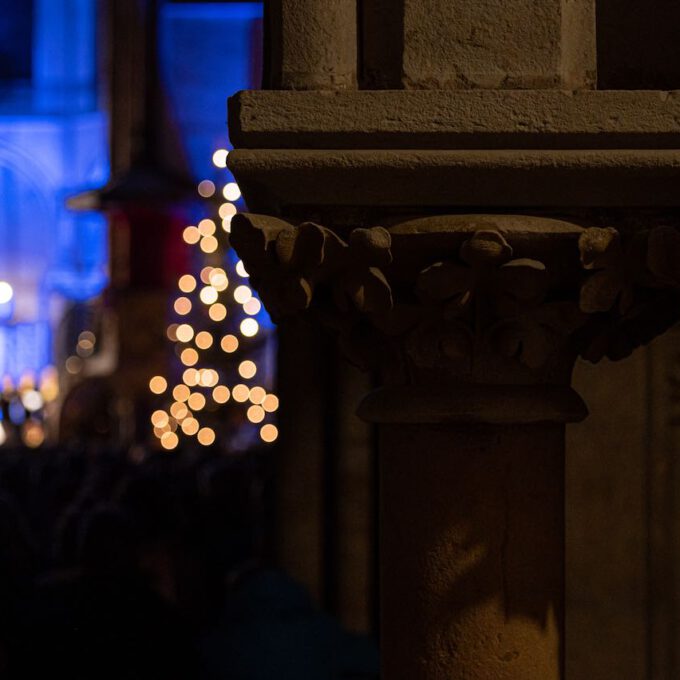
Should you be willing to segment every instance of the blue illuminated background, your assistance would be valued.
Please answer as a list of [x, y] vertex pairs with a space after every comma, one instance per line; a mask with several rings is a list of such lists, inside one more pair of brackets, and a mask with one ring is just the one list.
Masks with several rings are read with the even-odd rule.
[[[167, 3], [160, 10], [160, 44], [162, 79], [165, 91], [169, 98], [173, 115], [180, 132], [182, 143], [195, 180], [209, 179], [219, 187], [235, 180], [228, 170], [215, 167], [211, 160], [216, 149], [231, 149], [227, 129], [227, 98], [239, 90], [260, 88], [263, 2], [229, 2], [225, 3]], [[262, 329], [272, 329], [272, 322], [263, 307], [256, 317]], [[239, 259], [231, 249], [227, 254], [233, 268]]]
[[[14, 294], [11, 305], [0, 305], [0, 377], [9, 376], [14, 380], [26, 373], [37, 374], [54, 360], [53, 332], [70, 305], [99, 296], [108, 283], [107, 221], [102, 214], [67, 211], [64, 200], [69, 196], [105, 185], [109, 174], [107, 114], [97, 99], [96, 0], [0, 0], [0, 280], [11, 284]], [[167, 3], [162, 6], [159, 20], [162, 77], [195, 179], [213, 178], [215, 183], [229, 181], [228, 171], [215, 168], [211, 162], [214, 149], [229, 148], [226, 127], [226, 97], [239, 89], [257, 86], [254, 74], [258, 72], [256, 34], [261, 28], [262, 5], [258, 2], [229, 3]]]
[[14, 292], [12, 303], [0, 309], [0, 376], [9, 376], [15, 380], [25, 373], [37, 374], [53, 360], [53, 331], [70, 303], [89, 299], [101, 293], [107, 282], [107, 238], [105, 217], [95, 213], [73, 214], [65, 209], [66, 196], [105, 184], [109, 171], [106, 115], [97, 105], [95, 33], [96, 19], [94, 0], [0, 0], [0, 280], [10, 284]]
[[217, 172], [211, 161], [213, 153], [218, 148], [229, 148], [226, 120], [226, 98], [241, 89], [259, 88], [260, 52], [258, 32], [261, 28], [263, 10], [261, 2], [234, 2], [230, 3], [168, 3], [161, 8], [160, 36], [161, 62], [164, 84], [171, 101], [173, 112], [179, 127], [192, 170], [196, 178], [206, 178], [221, 182], [228, 181], [224, 170]]

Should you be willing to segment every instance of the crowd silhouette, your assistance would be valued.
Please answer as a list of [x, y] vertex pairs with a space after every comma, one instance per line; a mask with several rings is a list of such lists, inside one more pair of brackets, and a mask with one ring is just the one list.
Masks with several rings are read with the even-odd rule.
[[264, 495], [267, 468], [257, 456], [228, 457], [214, 452], [149, 453], [139, 449], [128, 451], [67, 449], [2, 451], [0, 459], [0, 678], [24, 680], [55, 675], [86, 680], [176, 680], [308, 680], [376, 678], [378, 673], [377, 651], [370, 639], [350, 633], [316, 607], [304, 588], [279, 571], [268, 558]]

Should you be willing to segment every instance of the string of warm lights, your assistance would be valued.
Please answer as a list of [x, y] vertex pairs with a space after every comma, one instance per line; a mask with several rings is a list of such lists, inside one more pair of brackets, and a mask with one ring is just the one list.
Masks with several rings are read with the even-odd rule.
[[42, 445], [46, 436], [44, 423], [45, 411], [59, 397], [59, 381], [57, 369], [53, 365], [44, 369], [38, 378], [29, 373], [24, 374], [18, 381], [14, 381], [8, 376], [4, 376], [0, 398], [0, 446], [10, 441], [15, 433], [19, 435], [23, 443], [30, 448], [36, 448]]
[[[220, 192], [225, 201], [220, 203], [216, 219], [205, 218], [183, 230], [183, 240], [187, 244], [200, 250], [204, 265], [197, 276], [188, 272], [179, 278], [173, 308], [177, 320], [167, 327], [167, 337], [173, 343], [182, 368], [180, 378], [172, 386], [167, 378], [159, 375], [152, 377], [149, 382], [150, 392], [163, 399], [163, 404], [151, 414], [151, 423], [155, 437], [165, 450], [178, 448], [182, 437], [194, 438], [203, 446], [211, 446], [219, 438], [216, 429], [204, 423], [204, 414], [211, 412], [220, 417], [225, 409], [238, 405], [243, 411], [244, 421], [258, 428], [259, 439], [266, 443], [273, 443], [278, 437], [278, 430], [273, 420], [279, 405], [278, 397], [263, 386], [258, 363], [251, 358], [239, 359], [249, 354], [253, 343], [262, 330], [256, 316], [262, 312], [262, 305], [248, 284], [248, 273], [240, 260], [232, 266], [228, 241], [233, 216], [237, 213], [236, 203], [242, 195], [236, 182], [227, 182]], [[218, 189], [213, 181], [206, 179], [198, 183], [198, 193], [202, 198], [214, 200]], [[213, 164], [218, 168], [226, 168], [228, 150], [219, 148], [213, 155]], [[206, 327], [201, 329], [190, 321], [197, 316]]]
[[[54, 366], [47, 366], [37, 378], [34, 372], [25, 372], [15, 382], [10, 375], [5, 375], [2, 380], [0, 395], [0, 445], [14, 444], [18, 438], [29, 448], [36, 448], [42, 445], [46, 438], [45, 421], [46, 411], [52, 403], [56, 401], [59, 395], [59, 385], [58, 372]], [[11, 319], [14, 309], [15, 294], [12, 285], [6, 281], [0, 281], [0, 321]]]

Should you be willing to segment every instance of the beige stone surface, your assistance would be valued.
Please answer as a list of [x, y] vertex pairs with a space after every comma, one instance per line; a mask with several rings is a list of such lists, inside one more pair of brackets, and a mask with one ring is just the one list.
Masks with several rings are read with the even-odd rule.
[[383, 677], [400, 680], [562, 680], [560, 648], [564, 554], [563, 425], [498, 428], [413, 425], [381, 427], [382, 552], [381, 587], [383, 591], [381, 645], [388, 652], [382, 662]]
[[641, 351], [620, 363], [602, 362], [599, 366], [579, 361], [574, 374], [574, 386], [588, 403], [591, 414], [584, 422], [567, 427], [567, 523], [567, 680], [610, 680], [615, 677], [630, 680], [646, 680], [647, 648], [647, 529], [645, 480], [646, 476], [647, 392], [647, 372], [645, 351]]
[[591, 416], [584, 422], [567, 428], [567, 680], [625, 678], [629, 680], [676, 680], [680, 669], [677, 651], [680, 640], [677, 623], [680, 612], [680, 591], [677, 578], [680, 567], [680, 507], [677, 502], [680, 474], [676, 461], [680, 451], [679, 420], [680, 331], [677, 327], [622, 362], [577, 363], [573, 383], [590, 406]]
[[595, 0], [477, 0], [470, 2], [459, 0], [404, 0], [404, 19], [403, 84], [406, 88], [429, 89], [461, 89], [484, 88], [506, 89], [566, 87], [573, 88], [593, 87], [596, 79], [595, 20]]
[[352, 91], [334, 92], [242, 91], [230, 99], [230, 137], [235, 146], [243, 148], [317, 148], [322, 149], [355, 148], [436, 148], [440, 149], [473, 148], [678, 148], [680, 144], [680, 91], [592, 91], [550, 90], [496, 91], [487, 90], [469, 91], [422, 90], [418, 91]]
[[269, 3], [268, 10], [270, 39], [272, 87], [286, 89], [339, 89], [355, 87], [357, 66], [356, 2], [352, 0], [273, 0]]
[[[396, 215], [473, 211], [481, 213], [512, 211], [596, 216], [624, 232], [631, 222], [642, 223], [651, 207], [675, 225], [680, 197], [680, 96], [677, 92], [591, 91], [596, 82], [594, 0], [364, 0], [273, 0], [269, 5], [271, 86], [291, 91], [243, 93], [230, 102], [233, 151], [228, 159], [251, 210], [299, 220], [315, 219], [345, 238], [350, 226], [373, 226]], [[563, 427], [541, 421], [552, 412], [572, 413], [529, 387], [508, 398], [504, 388], [491, 395], [489, 380], [480, 380], [473, 391], [466, 382], [467, 401], [439, 397], [436, 409], [423, 398], [409, 405], [403, 385], [374, 420], [381, 423], [383, 676], [393, 680], [564, 680], [562, 636], [564, 556]], [[678, 468], [678, 353], [669, 345], [659, 354], [639, 353], [620, 365], [578, 366], [575, 380], [593, 411], [592, 421], [570, 433], [568, 466], [568, 680], [677, 680], [680, 536], [675, 488], [680, 488]], [[289, 443], [302, 439], [304, 450], [292, 451], [282, 483], [296, 548], [287, 557], [309, 583], [319, 585], [319, 509], [325, 504], [318, 486], [321, 407], [294, 395], [299, 386], [292, 363], [287, 378], [291, 399], [288, 423]], [[352, 538], [364, 532], [359, 509], [366, 502], [355, 482], [361, 473], [356, 440], [346, 439], [338, 489], [351, 503], [336, 515], [345, 534], [335, 547], [351, 575], [362, 556]], [[631, 50], [620, 62], [639, 64], [640, 79], [628, 80], [611, 60], [631, 43], [611, 41], [600, 50], [620, 87], [677, 87], [672, 78], [650, 79], [643, 74], [661, 71], [639, 50]], [[569, 286], [582, 279], [576, 247], [561, 241], [551, 257], [572, 273]], [[512, 386], [520, 372], [498, 373], [493, 358], [478, 353], [479, 373]], [[306, 385], [319, 379], [294, 334], [286, 336], [293, 355], [304, 363]], [[421, 383], [435, 398], [448, 369], [433, 367]], [[410, 385], [424, 377], [397, 367], [390, 377]], [[354, 92], [358, 65], [363, 87], [400, 88], [398, 92]], [[654, 15], [660, 3], [639, 4], [634, 13]], [[349, 581], [339, 583], [338, 594], [351, 597]], [[525, 393], [541, 402], [522, 408]], [[622, 4], [630, 28], [632, 2]], [[539, 232], [527, 238], [540, 244], [546, 235]], [[442, 246], [438, 255], [445, 261], [452, 251]], [[608, 1], [604, 18], [617, 9]], [[668, 361], [676, 372], [658, 369]]]

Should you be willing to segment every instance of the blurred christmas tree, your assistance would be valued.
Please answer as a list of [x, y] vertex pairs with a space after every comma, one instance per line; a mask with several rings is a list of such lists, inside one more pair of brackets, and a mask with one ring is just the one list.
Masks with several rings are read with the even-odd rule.
[[[184, 228], [183, 239], [191, 250], [190, 271], [180, 277], [172, 311], [173, 319], [167, 330], [168, 339], [173, 343], [175, 356], [169, 377], [155, 376], [149, 382], [150, 391], [158, 397], [158, 407], [151, 416], [154, 434], [161, 446], [168, 450], [176, 449], [184, 440], [194, 440], [205, 447], [216, 443], [230, 451], [242, 451], [277, 440], [278, 431], [274, 421], [279, 399], [273, 393], [275, 351], [271, 320], [248, 284], [248, 272], [229, 245], [230, 224], [242, 195], [236, 183], [228, 182], [223, 186], [219, 201], [215, 182], [205, 179], [198, 184], [198, 194], [213, 206], [212, 215]], [[213, 164], [220, 169], [226, 168], [227, 150], [219, 149], [213, 156]]]

